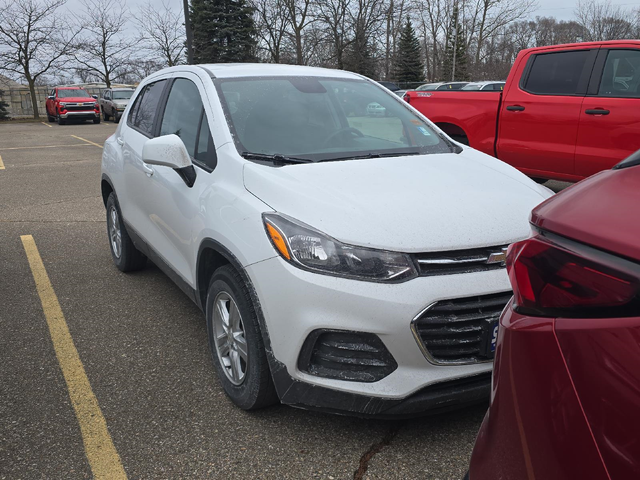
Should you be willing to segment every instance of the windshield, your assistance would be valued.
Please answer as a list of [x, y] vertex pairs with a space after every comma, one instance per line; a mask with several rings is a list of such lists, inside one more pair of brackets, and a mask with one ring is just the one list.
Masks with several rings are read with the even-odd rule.
[[260, 77], [217, 79], [216, 83], [225, 111], [228, 124], [240, 153], [295, 157], [299, 160], [319, 161], [386, 156], [459, 152], [457, 147], [432, 129], [430, 125], [410, 111], [393, 93], [368, 81], [315, 77]]
[[112, 94], [112, 98], [115, 100], [121, 100], [130, 99], [133, 93], [133, 90], [129, 91], [113, 91]]
[[61, 98], [71, 98], [76, 97], [87, 98], [92, 97], [85, 90], [81, 89], [59, 89], [58, 92], [58, 97]]

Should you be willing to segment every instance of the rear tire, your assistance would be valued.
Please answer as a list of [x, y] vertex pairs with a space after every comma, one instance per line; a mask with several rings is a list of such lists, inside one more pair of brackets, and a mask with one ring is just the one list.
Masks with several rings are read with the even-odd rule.
[[208, 337], [213, 363], [224, 391], [234, 404], [245, 410], [254, 410], [269, 406], [279, 401], [272, 379], [256, 312], [247, 285], [237, 271], [229, 264], [217, 269], [212, 276], [207, 296], [206, 313]]
[[107, 231], [111, 253], [113, 261], [117, 268], [123, 272], [129, 272], [142, 269], [145, 265], [147, 259], [145, 255], [136, 248], [129, 236], [122, 218], [120, 209], [114, 192], [109, 195], [106, 206], [107, 214]]

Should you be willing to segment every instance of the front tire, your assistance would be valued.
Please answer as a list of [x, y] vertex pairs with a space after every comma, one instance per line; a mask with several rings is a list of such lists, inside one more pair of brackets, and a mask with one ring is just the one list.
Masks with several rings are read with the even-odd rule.
[[257, 315], [247, 286], [237, 271], [231, 265], [225, 265], [215, 271], [211, 280], [207, 297], [206, 310], [207, 328], [212, 359], [220, 381], [225, 392], [235, 405], [245, 410], [253, 410], [266, 407], [279, 401], [273, 384]]
[[93, 122], [95, 124], [100, 124], [101, 120], [99, 116], [95, 118], [94, 117]]
[[106, 110], [103, 109], [103, 119], [104, 121], [108, 121], [109, 119], [109, 115], [107, 115]]
[[58, 125], [65, 125], [66, 123], [66, 119], [61, 118], [59, 114], [57, 116], [57, 121]]
[[142, 269], [145, 265], [147, 259], [145, 255], [136, 248], [128, 234], [122, 218], [120, 209], [115, 194], [111, 193], [108, 198], [106, 206], [107, 214], [107, 231], [111, 253], [113, 261], [117, 268], [123, 272], [128, 272]]

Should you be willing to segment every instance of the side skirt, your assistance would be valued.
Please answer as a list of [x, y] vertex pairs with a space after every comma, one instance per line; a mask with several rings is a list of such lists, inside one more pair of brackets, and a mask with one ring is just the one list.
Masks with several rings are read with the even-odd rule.
[[203, 307], [200, 303], [199, 298], [195, 289], [189, 285], [187, 281], [168, 264], [147, 242], [143, 240], [141, 236], [125, 221], [125, 227], [136, 248], [146, 255], [149, 260], [150, 260], [166, 275], [203, 311]]

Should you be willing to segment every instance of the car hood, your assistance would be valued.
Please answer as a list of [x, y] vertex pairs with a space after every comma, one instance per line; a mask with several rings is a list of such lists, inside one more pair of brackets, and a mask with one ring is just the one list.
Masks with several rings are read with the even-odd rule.
[[273, 209], [308, 224], [345, 243], [404, 252], [422, 252], [452, 250], [505, 244], [528, 237], [530, 230], [528, 219], [532, 208], [553, 194], [550, 190], [539, 186], [511, 167], [498, 160], [466, 147], [461, 154], [440, 154], [291, 165], [277, 168], [251, 163], [244, 165], [245, 188]]
[[97, 100], [91, 97], [70, 97], [66, 98], [60, 98], [59, 101], [63, 103], [93, 103], [97, 102]]

